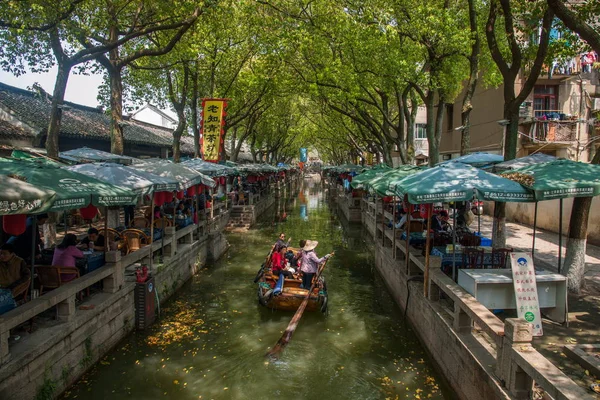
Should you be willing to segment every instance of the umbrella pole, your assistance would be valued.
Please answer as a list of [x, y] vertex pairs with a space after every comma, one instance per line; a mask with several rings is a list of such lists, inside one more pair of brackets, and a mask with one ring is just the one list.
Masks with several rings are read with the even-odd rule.
[[430, 233], [431, 227], [431, 221], [433, 204], [429, 204], [429, 207], [426, 212], [427, 218], [426, 247], [425, 263], [424, 274], [424, 287], [423, 289], [424, 295], [427, 299], [429, 296], [429, 269], [430, 259], [431, 237]]
[[153, 248], [152, 250], [154, 239], [154, 193], [152, 193], [151, 198], [151, 216], [150, 237], [150, 271], [154, 270], [153, 269]]
[[452, 277], [455, 282], [456, 282], [456, 202], [454, 202], [453, 207], [453, 223], [452, 232], [453, 252], [452, 273]]
[[406, 238], [405, 246], [406, 270], [407, 276], [409, 273], [409, 266], [410, 260], [409, 256], [410, 246], [410, 233], [411, 211], [411, 206], [409, 202], [408, 201], [408, 196], [405, 196], [405, 202], [407, 206], [407, 210], [404, 211], [407, 213], [407, 218], [405, 223], [406, 225]]
[[478, 214], [477, 212], [478, 218], [478, 232], [481, 236], [481, 214], [478, 209], [478, 206], [477, 208]]
[[108, 206], [105, 206], [105, 218], [104, 237], [105, 242], [104, 249], [104, 255], [106, 259], [106, 252], [110, 250], [109, 246], [108, 229]]
[[64, 232], [65, 236], [67, 235], [68, 231], [67, 220], [67, 216], [66, 211], [63, 211], [64, 228]]
[[392, 205], [393, 203], [393, 212], [392, 229], [393, 237], [392, 242], [393, 248], [393, 252], [392, 252], [394, 260], [396, 259], [396, 232], [395, 234], [396, 227], [395, 229], [396, 221], [396, 207], [397, 209], [396, 200], [396, 195], [395, 197], [394, 195]]
[[533, 236], [532, 245], [532, 259], [535, 263], [535, 251], [536, 231], [537, 223], [538, 207], [538, 203], [536, 200], [534, 208], [534, 214], [533, 231], [532, 238]]
[[563, 215], [563, 200], [562, 197], [559, 201], [559, 227], [558, 248], [558, 271], [559, 275], [561, 273], [562, 259], [562, 241], [563, 221], [562, 223]]
[[30, 297], [34, 289], [34, 281], [35, 263], [35, 259], [37, 243], [37, 216], [32, 215], [32, 235], [31, 258], [31, 270], [30, 293]]
[[385, 211], [384, 202], [384, 198], [382, 195], [382, 247], [385, 247]]
[[214, 199], [213, 192], [212, 188], [211, 188], [209, 193], [211, 198], [211, 208], [210, 213], [211, 221], [213, 220], [214, 216], [214, 203], [215, 203]]

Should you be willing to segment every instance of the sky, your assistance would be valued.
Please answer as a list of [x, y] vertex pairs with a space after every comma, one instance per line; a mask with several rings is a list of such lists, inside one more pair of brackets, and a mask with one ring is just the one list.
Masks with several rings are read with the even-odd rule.
[[[99, 85], [100, 86], [104, 80], [101, 75], [77, 75], [71, 72], [67, 87], [65, 100], [75, 103], [93, 107], [100, 105], [97, 99]], [[10, 73], [0, 70], [0, 82], [9, 85], [24, 89], [31, 87], [36, 81], [46, 91], [52, 95], [56, 74], [56, 67], [53, 67], [48, 73], [28, 73], [17, 77]]]

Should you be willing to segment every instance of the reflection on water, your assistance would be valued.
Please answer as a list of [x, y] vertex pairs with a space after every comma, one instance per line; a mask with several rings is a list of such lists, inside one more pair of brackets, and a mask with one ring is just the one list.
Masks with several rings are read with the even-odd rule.
[[[338, 399], [440, 399], [449, 398], [415, 336], [402, 322], [401, 314], [387, 293], [384, 284], [374, 271], [372, 256], [357, 232], [345, 233], [322, 199], [317, 184], [286, 200], [280, 199], [256, 229], [246, 234], [229, 234], [231, 249], [221, 261], [204, 269], [163, 308], [161, 321], [150, 331], [135, 333], [120, 343], [117, 348], [66, 394], [64, 398], [97, 399]], [[273, 311], [258, 305], [253, 278], [279, 231], [285, 231], [295, 244], [302, 238], [318, 240], [317, 254], [322, 255], [335, 249], [336, 255], [329, 263], [325, 272], [329, 293], [329, 315], [306, 313], [279, 362], [269, 363], [263, 355], [277, 341], [293, 314]], [[303, 219], [310, 214], [310, 220]]]

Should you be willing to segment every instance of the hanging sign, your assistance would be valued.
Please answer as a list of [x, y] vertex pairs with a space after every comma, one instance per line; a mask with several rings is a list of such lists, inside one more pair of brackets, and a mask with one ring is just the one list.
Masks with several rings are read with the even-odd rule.
[[533, 336], [543, 336], [542, 324], [534, 265], [530, 255], [526, 253], [511, 253], [511, 262], [514, 288], [518, 317], [524, 319], [532, 325], [532, 332]]
[[203, 160], [213, 162], [219, 162], [223, 143], [225, 119], [226, 114], [225, 109], [227, 105], [226, 99], [203, 99], [202, 104], [202, 117], [200, 130], [201, 134], [200, 144]]
[[307, 148], [300, 148], [300, 162], [305, 163], [306, 163], [308, 158], [307, 156], [308, 152], [307, 153]]

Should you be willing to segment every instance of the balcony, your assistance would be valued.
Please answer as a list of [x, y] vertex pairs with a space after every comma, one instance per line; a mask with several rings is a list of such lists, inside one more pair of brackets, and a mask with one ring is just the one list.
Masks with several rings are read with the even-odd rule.
[[546, 117], [556, 115], [564, 118], [564, 114], [560, 114], [556, 111], [549, 112], [549, 110], [535, 110], [536, 117], [531, 126], [529, 138], [524, 140], [531, 142], [569, 142], [577, 140], [577, 126], [580, 121], [573, 119], [541, 119]]

